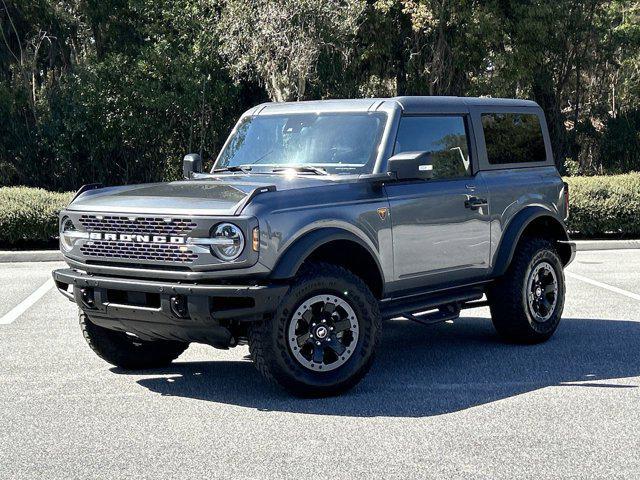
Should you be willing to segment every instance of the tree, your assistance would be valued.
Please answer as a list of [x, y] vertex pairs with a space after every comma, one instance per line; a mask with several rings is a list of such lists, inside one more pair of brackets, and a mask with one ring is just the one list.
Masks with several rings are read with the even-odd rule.
[[[397, 34], [394, 44], [402, 46], [402, 50], [396, 50], [397, 59], [396, 64], [401, 63], [396, 82], [398, 95], [464, 95], [469, 89], [474, 77], [480, 75], [487, 67], [486, 53], [499, 38], [494, 12], [483, 2], [472, 0], [463, 0], [456, 2], [445, 0], [377, 0], [374, 5], [376, 9], [387, 15], [396, 16]], [[383, 41], [385, 37], [377, 37]]]
[[340, 53], [341, 60], [348, 64], [351, 57], [349, 44], [355, 36], [365, 4], [362, 0], [230, 0], [223, 10], [218, 31], [221, 39], [221, 50], [228, 60], [228, 66], [234, 78], [256, 80], [265, 88], [270, 98], [275, 101], [301, 100], [308, 98], [308, 86], [318, 82], [317, 67], [320, 56], [324, 53]]
[[637, 121], [640, 101], [640, 0], [294, 0], [0, 0], [0, 185], [23, 184], [68, 190], [93, 181], [113, 183], [152, 181], [178, 177], [182, 154], [195, 150], [211, 161], [240, 112], [261, 101], [405, 95], [484, 95], [535, 99], [546, 113], [558, 167], [570, 156], [574, 172], [597, 173], [640, 169], [635, 145], [640, 127]]
[[181, 156], [190, 151], [197, 151], [209, 158], [217, 151], [239, 112], [263, 96], [253, 88], [233, 84], [221, 61], [216, 30], [220, 6], [208, 0], [111, 0], [107, 2], [37, 0], [33, 2], [0, 0], [0, 115], [0, 183], [5, 184], [25, 184], [57, 189], [73, 189], [84, 183], [98, 181], [107, 184], [152, 181], [179, 175]]

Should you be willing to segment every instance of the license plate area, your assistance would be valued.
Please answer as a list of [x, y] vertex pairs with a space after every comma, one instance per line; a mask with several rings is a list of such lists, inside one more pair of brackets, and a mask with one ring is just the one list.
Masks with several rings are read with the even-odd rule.
[[107, 289], [106, 292], [107, 302], [114, 304], [131, 306], [135, 307], [152, 308], [161, 308], [160, 293], [139, 292], [111, 289]]

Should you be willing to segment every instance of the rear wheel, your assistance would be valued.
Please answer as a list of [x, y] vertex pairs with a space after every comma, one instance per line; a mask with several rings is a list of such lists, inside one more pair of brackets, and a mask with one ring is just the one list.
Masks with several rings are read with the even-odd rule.
[[181, 342], [160, 340], [156, 341], [143, 341], [136, 337], [123, 332], [107, 329], [92, 323], [84, 311], [79, 310], [79, 322], [85, 339], [92, 350], [101, 358], [111, 364], [126, 369], [142, 369], [163, 367], [169, 364], [183, 353], [190, 344]]
[[488, 294], [493, 324], [500, 335], [507, 340], [516, 343], [537, 343], [547, 340], [555, 331], [560, 321], [564, 305], [565, 289], [563, 266], [558, 254], [550, 240], [539, 238], [523, 238], [519, 244], [507, 272], [491, 288]]
[[297, 396], [312, 397], [335, 395], [347, 390], [359, 382], [369, 369], [372, 363], [381, 328], [381, 320], [377, 301], [365, 283], [346, 269], [331, 264], [317, 263], [305, 267], [297, 277], [272, 318], [264, 322], [252, 325], [249, 341], [250, 354], [257, 368], [267, 379], [278, 384]]

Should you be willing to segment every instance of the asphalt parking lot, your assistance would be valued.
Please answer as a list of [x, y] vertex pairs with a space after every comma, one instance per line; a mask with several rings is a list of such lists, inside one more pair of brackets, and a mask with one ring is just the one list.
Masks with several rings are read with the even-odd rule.
[[234, 478], [498, 478], [640, 478], [640, 250], [580, 252], [568, 272], [565, 317], [555, 336], [546, 344], [528, 347], [505, 345], [494, 334], [486, 307], [466, 312], [458, 322], [427, 327], [400, 320], [386, 323], [382, 344], [374, 369], [355, 390], [339, 398], [299, 401], [265, 384], [246, 357], [246, 346], [225, 352], [194, 344], [171, 368], [128, 374], [104, 363], [91, 352], [80, 334], [74, 306], [52, 288], [42, 287], [58, 263], [0, 263], [0, 478]]

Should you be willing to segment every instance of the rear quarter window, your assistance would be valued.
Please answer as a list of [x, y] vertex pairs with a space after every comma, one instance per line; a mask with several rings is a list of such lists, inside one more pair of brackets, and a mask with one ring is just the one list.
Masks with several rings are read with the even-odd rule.
[[528, 163], [546, 161], [546, 151], [539, 117], [534, 114], [506, 113], [486, 113], [481, 116], [485, 140], [487, 155], [489, 163], [494, 165]]

